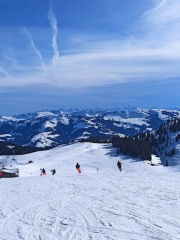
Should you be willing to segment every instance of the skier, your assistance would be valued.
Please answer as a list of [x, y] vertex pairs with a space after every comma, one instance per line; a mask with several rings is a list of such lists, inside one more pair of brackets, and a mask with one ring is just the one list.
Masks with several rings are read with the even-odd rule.
[[78, 163], [76, 164], [76, 168], [79, 174], [80, 173], [81, 173], [80, 165]]
[[46, 175], [46, 172], [44, 168], [42, 170], [43, 175]]
[[41, 175], [46, 175], [46, 172], [44, 168], [43, 169], [39, 169], [41, 170], [41, 174], [39, 175], [43, 176]]
[[54, 168], [53, 170], [51, 170], [53, 176], [56, 172], [56, 171]]
[[122, 165], [120, 161], [117, 162], [117, 167], [118, 167], [120, 171], [122, 171], [122, 167], [121, 169]]
[[2, 177], [2, 171], [0, 171], [0, 180]]

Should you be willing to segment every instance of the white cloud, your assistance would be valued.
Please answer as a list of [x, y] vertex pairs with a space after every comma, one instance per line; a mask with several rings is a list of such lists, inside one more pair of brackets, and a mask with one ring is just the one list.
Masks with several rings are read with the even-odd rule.
[[[168, 23], [173, 22], [179, 20], [180, 18], [180, 2], [177, 0], [162, 0], [155, 8], [148, 11], [144, 14], [144, 17], [151, 21], [151, 24], [159, 25]], [[175, 23], [176, 24], [178, 22], [175, 22]]]
[[5, 75], [8, 79], [13, 80], [13, 79], [9, 73], [9, 71], [8, 73], [5, 69], [4, 71], [4, 68], [0, 66], [0, 72], [4, 74], [5, 74]]
[[35, 45], [34, 41], [30, 33], [27, 29], [27, 28], [24, 27], [23, 29], [26, 34], [28, 37], [32, 46], [39, 58], [42, 66], [45, 70], [45, 64], [42, 56], [40, 51], [39, 51]]
[[175, 47], [166, 49], [152, 50], [133, 49], [118, 51], [94, 52], [74, 54], [61, 56], [56, 64], [57, 65], [46, 65], [46, 71], [39, 73], [31, 73], [24, 75], [18, 77], [14, 84], [24, 85], [25, 84], [48, 83], [62, 87], [79, 88], [94, 86], [99, 86], [107, 84], [129, 82], [135, 81], [156, 80], [158, 79], [162, 81], [168, 77], [176, 77], [180, 76], [180, 70], [178, 64], [180, 60], [180, 49], [178, 53]]
[[145, 35], [151, 38], [151, 40], [153, 39], [160, 44], [169, 44], [169, 40], [171, 42], [179, 41], [180, 39], [180, 30], [179, 32], [180, 26], [180, 1], [178, 0], [162, 0], [155, 8], [150, 10], [143, 14], [142, 18], [141, 19], [144, 27], [144, 31]]
[[[46, 65], [44, 70], [40, 69], [39, 66], [33, 65], [28, 68], [24, 66], [16, 66], [21, 73], [16, 77], [16, 81], [1, 81], [0, 85], [21, 85], [41, 83], [73, 88], [83, 88], [93, 86], [102, 86], [107, 84], [128, 82], [135, 81], [151, 81], [156, 80], [162, 81], [167, 78], [180, 77], [180, 70], [179, 66], [180, 60], [180, 42], [179, 40], [180, 34], [177, 30], [180, 26], [180, 3], [176, 0], [165, 0], [158, 3], [155, 8], [148, 11], [140, 18], [142, 28], [141, 37], [131, 36], [124, 40], [118, 40], [117, 38], [105, 40], [96, 36], [94, 37], [89, 37], [84, 34], [72, 38], [76, 45], [81, 44], [79, 48], [69, 52], [67, 55], [59, 55], [57, 39], [58, 31], [57, 24], [57, 20], [52, 9], [52, 1], [51, 3], [48, 16], [53, 32], [52, 44], [54, 52], [53, 61]], [[45, 65], [41, 53], [36, 47], [30, 34], [29, 35], [31, 44], [39, 57], [41, 63]], [[9, 79], [9, 73], [0, 68], [0, 71], [4, 73]], [[84, 46], [84, 51], [78, 51], [83, 49]]]
[[48, 14], [48, 18], [53, 31], [52, 46], [54, 50], [54, 52], [53, 61], [52, 61], [54, 65], [58, 62], [59, 58], [59, 51], [57, 41], [58, 29], [57, 24], [57, 20], [55, 15], [52, 9], [52, 0], [51, 0], [50, 5], [49, 13]]

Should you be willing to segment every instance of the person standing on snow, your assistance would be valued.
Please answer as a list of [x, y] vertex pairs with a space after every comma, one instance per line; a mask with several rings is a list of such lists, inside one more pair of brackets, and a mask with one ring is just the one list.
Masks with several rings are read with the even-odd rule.
[[56, 172], [56, 171], [54, 168], [53, 170], [51, 170], [53, 176]]
[[44, 168], [42, 170], [43, 175], [46, 175], [46, 172]]
[[46, 175], [46, 172], [44, 168], [39, 170], [41, 170], [41, 172], [40, 176], [45, 175]]
[[2, 177], [2, 171], [0, 171], [0, 180]]
[[81, 173], [80, 165], [78, 163], [76, 164], [76, 168], [79, 174], [80, 173]]
[[122, 166], [121, 161], [120, 163], [118, 160], [117, 165], [120, 171], [122, 171]]

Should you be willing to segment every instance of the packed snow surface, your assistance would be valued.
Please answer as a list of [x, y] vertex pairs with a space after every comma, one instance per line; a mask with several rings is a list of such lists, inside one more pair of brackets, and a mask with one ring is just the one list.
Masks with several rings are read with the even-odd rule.
[[[1, 156], [0, 161], [8, 168], [19, 168], [20, 174], [20, 178], [4, 179], [0, 179], [0, 232], [1, 240], [16, 240], [20, 239], [33, 240], [128, 240], [176, 240], [180, 239], [180, 215], [179, 211], [180, 207], [180, 189], [179, 185], [180, 179], [180, 173], [177, 168], [166, 168], [162, 166], [151, 166], [145, 162], [140, 161], [126, 157], [120, 155], [116, 157], [115, 150], [109, 144], [76, 143], [55, 148], [51, 150], [20, 156], [16, 156], [14, 160]], [[43, 166], [47, 170], [47, 176], [40, 176], [40, 170]], [[75, 168], [77, 161], [81, 166], [82, 173], [78, 174]], [[122, 172], [119, 171], [116, 164], [119, 159], [122, 163]], [[56, 174], [52, 176], [50, 170], [56, 168]], [[33, 163], [28, 164], [29, 161], [33, 161]]]

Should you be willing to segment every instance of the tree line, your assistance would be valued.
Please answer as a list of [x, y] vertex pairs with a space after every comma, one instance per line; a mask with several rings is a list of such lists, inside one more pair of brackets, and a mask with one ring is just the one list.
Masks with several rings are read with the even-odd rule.
[[174, 142], [171, 138], [171, 133], [175, 133], [180, 131], [180, 118], [177, 118], [173, 119], [168, 119], [166, 123], [163, 124], [154, 131], [152, 132], [144, 132], [135, 136], [131, 137], [121, 137], [117, 135], [112, 138], [112, 145], [117, 148], [117, 153], [120, 153], [145, 160], [151, 160], [151, 155], [154, 154], [160, 157], [170, 157], [175, 156], [176, 152], [174, 147], [171, 148], [172, 143], [178, 142], [180, 139], [180, 133], [177, 133], [175, 137]]
[[126, 137], [114, 136], [112, 139], [112, 145], [117, 148], [117, 154], [121, 153], [125, 155], [129, 155], [133, 157], [142, 159], [143, 160], [151, 160], [152, 149], [150, 143], [139, 138], [137, 136], [133, 138], [134, 137]]
[[12, 143], [1, 141], [0, 142], [0, 155], [13, 155], [13, 154], [17, 155], [21, 155], [31, 153], [33, 152], [47, 150], [51, 148], [49, 147], [43, 148], [33, 147], [17, 145]]

